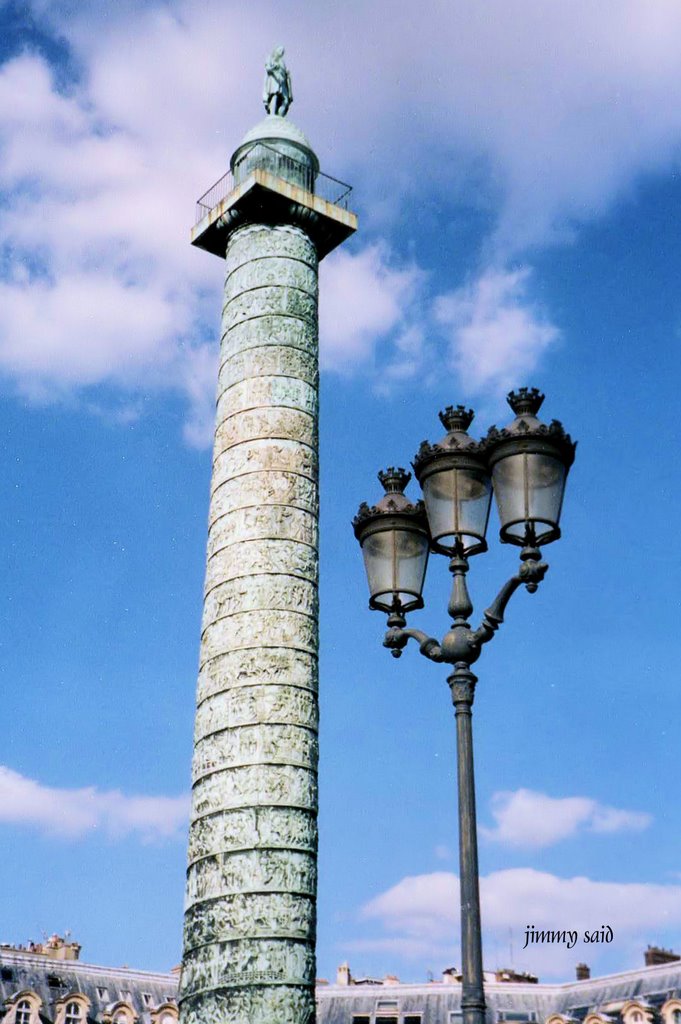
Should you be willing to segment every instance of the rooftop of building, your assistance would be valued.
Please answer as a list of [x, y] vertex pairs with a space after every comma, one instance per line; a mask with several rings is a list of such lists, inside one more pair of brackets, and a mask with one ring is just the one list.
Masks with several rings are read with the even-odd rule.
[[[91, 964], [79, 960], [80, 945], [55, 935], [45, 942], [14, 946], [0, 943], [0, 1014], [4, 1024], [17, 1024], [16, 1015], [20, 999], [29, 997], [34, 1014], [29, 1024], [78, 1024], [64, 1019], [64, 1011], [70, 1000], [80, 1001], [82, 1024], [174, 1024], [177, 1018], [176, 999], [180, 971], [156, 972]], [[584, 1021], [591, 1013], [597, 1016], [588, 1024], [607, 1024], [611, 1019], [625, 1024], [677, 1024], [681, 1021], [681, 959], [671, 951], [648, 946], [643, 967], [595, 978], [546, 983], [508, 968], [486, 973], [485, 986], [489, 1022], [553, 1022]], [[414, 983], [401, 982], [394, 974], [378, 978], [353, 978], [349, 965], [342, 964], [333, 983], [317, 982], [318, 1024], [454, 1024], [460, 1024], [461, 975], [453, 968], [445, 969], [441, 979]], [[589, 970], [582, 964], [577, 970]]]

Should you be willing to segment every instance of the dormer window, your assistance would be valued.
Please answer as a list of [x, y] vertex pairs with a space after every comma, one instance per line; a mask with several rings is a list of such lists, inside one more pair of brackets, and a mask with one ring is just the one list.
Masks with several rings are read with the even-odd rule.
[[663, 1024], [681, 1024], [681, 1000], [675, 996], [666, 1000], [660, 1009], [660, 1013]]
[[67, 1004], [66, 1007], [64, 1020], [64, 1024], [81, 1024], [82, 1016], [81, 1007], [79, 1003], [72, 1001]]
[[[633, 1000], [628, 1000], [622, 1007], [620, 1012], [623, 1024], [652, 1024], [653, 1018], [652, 1008], [647, 1005], [645, 1001]], [[666, 1020], [665, 1024], [672, 1024]]]
[[86, 1024], [87, 1019], [90, 1007], [90, 1000], [84, 993], [73, 991], [65, 994], [55, 1005], [56, 1012], [53, 1020], [55, 1024]]
[[151, 1024], [177, 1024], [178, 1020], [178, 1011], [176, 1006], [172, 999], [167, 999], [151, 1011]]
[[152, 1011], [152, 1024], [177, 1024], [177, 1008], [171, 999], [166, 999], [166, 1001], [162, 1002], [161, 1006]]
[[[9, 1024], [38, 1024], [41, 1005], [41, 1000], [37, 993], [32, 990], [27, 989], [15, 994], [13, 1000], [8, 1000], [5, 1005], [9, 1008], [10, 1012], [4, 1019]], [[0, 1007], [2, 1002], [0, 999]]]
[[107, 1007], [102, 1017], [102, 1024], [136, 1024], [137, 1015], [130, 1001], [119, 1001]]
[[15, 1024], [30, 1024], [31, 1016], [31, 1006], [29, 1000], [23, 999], [17, 1004], [15, 1016]]

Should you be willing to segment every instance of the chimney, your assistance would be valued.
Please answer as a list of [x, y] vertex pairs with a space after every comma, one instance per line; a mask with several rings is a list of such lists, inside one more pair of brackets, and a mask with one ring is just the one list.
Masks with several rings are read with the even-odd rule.
[[660, 947], [648, 945], [644, 953], [645, 966], [652, 966], [681, 961], [681, 955], [669, 950]]
[[337, 968], [336, 984], [340, 986], [348, 986], [352, 984], [352, 978], [350, 968], [348, 962], [346, 961]]
[[66, 937], [61, 937], [55, 933], [43, 944], [42, 949], [43, 954], [57, 960], [78, 960], [81, 948], [79, 944], [75, 942], [68, 942]]
[[399, 984], [399, 978], [395, 975], [391, 974], [387, 974], [384, 976], [383, 983], [385, 985], [392, 985]]
[[66, 933], [66, 937], [62, 937], [54, 933], [42, 943], [36, 943], [31, 940], [25, 945], [12, 946], [8, 944], [3, 944], [3, 948], [9, 949], [13, 952], [19, 952], [48, 957], [57, 960], [78, 960], [80, 955], [81, 947], [79, 943], [66, 941], [70, 933]]
[[587, 964], [583, 963], [579, 963], [576, 967], [576, 980], [580, 981], [585, 980], [589, 980], [591, 976], [590, 968]]
[[501, 983], [515, 983], [538, 984], [538, 977], [526, 972], [518, 972], [511, 968], [502, 969], [495, 970], [494, 975], [495, 981]]
[[442, 971], [443, 979], [443, 983], [447, 984], [460, 983], [462, 980], [462, 974], [457, 968], [451, 967]]

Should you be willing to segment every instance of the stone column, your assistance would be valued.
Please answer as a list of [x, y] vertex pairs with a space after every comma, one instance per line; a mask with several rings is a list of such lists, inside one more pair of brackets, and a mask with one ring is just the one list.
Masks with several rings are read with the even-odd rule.
[[317, 818], [318, 466], [317, 250], [300, 226], [252, 224], [236, 228], [228, 239], [203, 624], [198, 687], [181, 1003], [183, 1024], [310, 1024], [314, 1019]]

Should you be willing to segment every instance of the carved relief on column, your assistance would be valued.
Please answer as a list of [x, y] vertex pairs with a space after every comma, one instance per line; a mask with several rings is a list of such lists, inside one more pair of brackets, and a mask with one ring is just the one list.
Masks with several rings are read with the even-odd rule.
[[313, 1017], [317, 830], [318, 469], [317, 462], [317, 260], [313, 244], [299, 228], [254, 225], [235, 231], [228, 244], [199, 680], [198, 684], [182, 994], [183, 1024], [307, 1024]]

